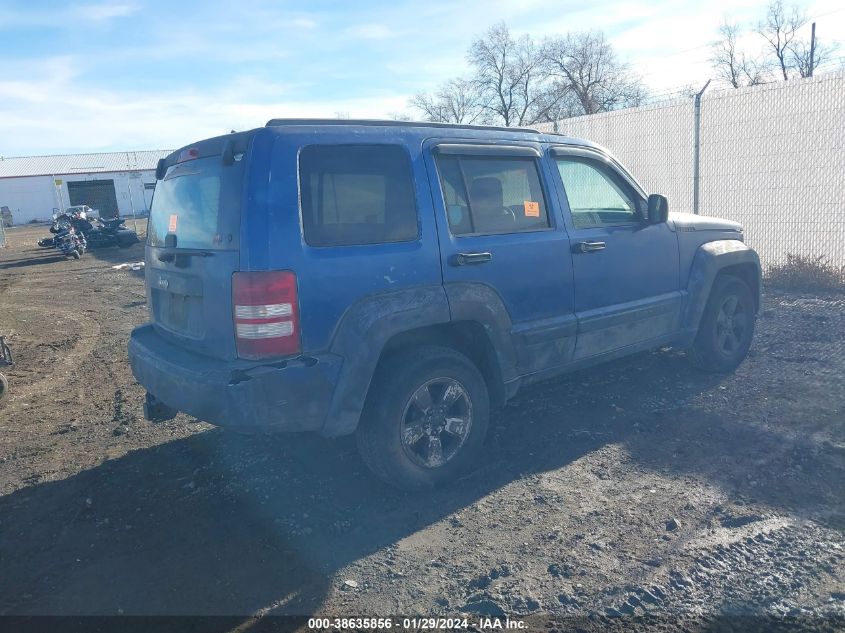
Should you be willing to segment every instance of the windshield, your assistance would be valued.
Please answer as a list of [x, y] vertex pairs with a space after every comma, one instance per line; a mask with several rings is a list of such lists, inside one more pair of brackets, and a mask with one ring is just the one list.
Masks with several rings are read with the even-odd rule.
[[148, 231], [148, 243], [152, 246], [164, 246], [167, 234], [175, 234], [177, 248], [219, 249], [224, 247], [224, 228], [220, 224], [225, 221], [220, 212], [222, 162], [218, 155], [175, 165], [169, 168], [164, 179], [158, 182], [153, 199]]

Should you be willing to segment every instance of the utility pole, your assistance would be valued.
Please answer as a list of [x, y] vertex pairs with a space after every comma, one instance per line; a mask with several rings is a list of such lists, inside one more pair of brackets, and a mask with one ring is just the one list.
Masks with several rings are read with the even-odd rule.
[[811, 38], [810, 51], [809, 68], [808, 77], [812, 77], [813, 75], [815, 56], [816, 34], [816, 24], [817, 23], [813, 22], [811, 28]]
[[128, 190], [133, 222], [133, 229], [137, 236], [138, 230], [137, 232], [136, 215], [134, 204], [131, 183], [131, 175], [127, 180], [128, 186]]
[[693, 214], [699, 214], [699, 199], [700, 177], [700, 122], [701, 100], [703, 94], [711, 82], [709, 78], [702, 89], [695, 95], [694, 102], [694, 132], [693, 165]]

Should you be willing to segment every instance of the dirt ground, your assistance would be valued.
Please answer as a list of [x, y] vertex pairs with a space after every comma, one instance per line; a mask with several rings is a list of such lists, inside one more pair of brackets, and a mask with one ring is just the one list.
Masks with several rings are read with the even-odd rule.
[[0, 404], [0, 614], [229, 614], [248, 628], [268, 615], [297, 614], [331, 616], [506, 614], [513, 616], [662, 615], [802, 615], [816, 623], [845, 615], [845, 297], [767, 293], [751, 355], [733, 376], [709, 376], [690, 369], [680, 351], [662, 350], [529, 388], [493, 417], [485, 462], [453, 486], [425, 494], [400, 494], [368, 474], [350, 441], [295, 435], [252, 437], [235, 435], [182, 415], [158, 426], [144, 421], [141, 411], [143, 392], [132, 378], [126, 356], [128, 333], [147, 318], [142, 273], [111, 269], [112, 265], [143, 259], [143, 245], [86, 254], [80, 261], [64, 260], [34, 245], [47, 227], [21, 227], [8, 231], [9, 248], [0, 249], [0, 333], [8, 334], [18, 365], [6, 371], [12, 390]]

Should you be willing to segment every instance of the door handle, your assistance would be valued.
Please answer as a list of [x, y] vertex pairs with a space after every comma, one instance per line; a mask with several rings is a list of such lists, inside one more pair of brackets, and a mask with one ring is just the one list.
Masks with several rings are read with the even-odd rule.
[[606, 248], [606, 242], [581, 242], [574, 245], [573, 251], [577, 253], [587, 253], [602, 250]]
[[489, 252], [478, 252], [476, 253], [459, 253], [453, 256], [450, 262], [452, 265], [461, 266], [473, 264], [485, 263], [492, 260], [492, 254]]

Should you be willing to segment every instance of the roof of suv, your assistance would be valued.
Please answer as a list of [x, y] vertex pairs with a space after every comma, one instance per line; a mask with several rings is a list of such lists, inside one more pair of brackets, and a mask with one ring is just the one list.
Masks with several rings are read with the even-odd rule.
[[507, 131], [512, 132], [525, 132], [539, 134], [539, 130], [533, 128], [478, 125], [437, 122], [424, 122], [393, 120], [365, 119], [334, 119], [281, 118], [269, 120], [266, 126], [301, 125], [323, 126], [328, 125], [342, 125], [376, 127], [408, 127], [413, 128], [428, 127]]
[[585, 140], [553, 133], [545, 133], [533, 128], [459, 124], [452, 123], [385, 120], [351, 119], [335, 119], [279, 118], [268, 121], [265, 127], [288, 127], [305, 126], [312, 127], [345, 126], [359, 128], [403, 128], [408, 131], [420, 131], [427, 128], [436, 128], [439, 134], [445, 133], [450, 136], [475, 136], [487, 138], [495, 137], [490, 132], [499, 132], [502, 139], [515, 140], [521, 137], [534, 142], [555, 142], [594, 148], [600, 148], [600, 146]]

